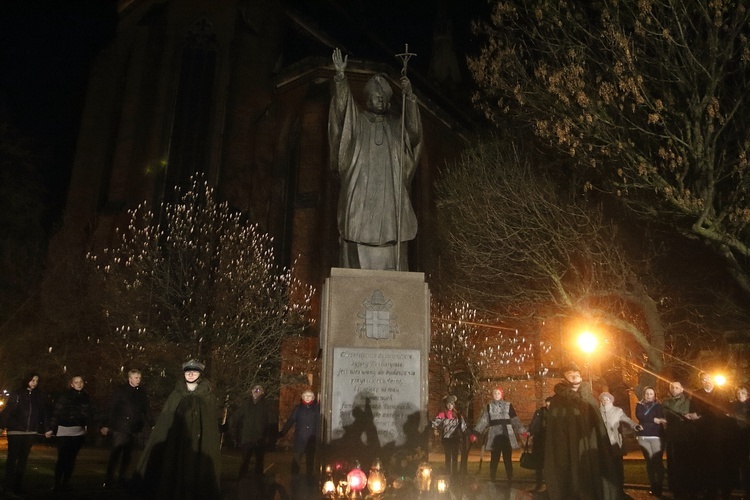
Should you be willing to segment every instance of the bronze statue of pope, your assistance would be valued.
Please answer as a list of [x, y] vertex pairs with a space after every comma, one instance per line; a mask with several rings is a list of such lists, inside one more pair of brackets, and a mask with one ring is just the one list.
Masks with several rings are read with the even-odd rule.
[[403, 75], [400, 81], [404, 104], [401, 119], [388, 113], [393, 92], [383, 73], [373, 76], [365, 86], [367, 110], [360, 108], [354, 100], [345, 75], [348, 57], [343, 57], [339, 49], [335, 49], [332, 57], [336, 72], [328, 126], [331, 167], [340, 177], [341, 185], [338, 209], [338, 223], [341, 247], [340, 266], [347, 268], [408, 271], [406, 243], [416, 237], [417, 221], [409, 196], [409, 187], [417, 166], [423, 140], [420, 112], [408, 78]]

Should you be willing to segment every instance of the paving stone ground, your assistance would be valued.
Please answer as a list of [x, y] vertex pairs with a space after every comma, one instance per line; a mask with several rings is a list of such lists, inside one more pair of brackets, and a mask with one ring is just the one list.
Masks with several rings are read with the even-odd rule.
[[[103, 447], [87, 446], [82, 449], [72, 478], [70, 491], [55, 495], [51, 491], [57, 450], [49, 444], [38, 444], [32, 449], [24, 483], [24, 495], [20, 497], [11, 495], [7, 492], [0, 493], [0, 499], [63, 500], [131, 500], [135, 498], [123, 489], [104, 489], [103, 485], [108, 449]], [[321, 497], [318, 481], [310, 481], [303, 475], [291, 475], [290, 470], [291, 453], [282, 451], [269, 453], [266, 458], [267, 473], [262, 477], [250, 476], [237, 481], [239, 454], [236, 450], [225, 450], [222, 455], [222, 486], [223, 500], [313, 500]], [[419, 494], [406, 486], [400, 491], [391, 490], [382, 499], [457, 500], [546, 500], [546, 494], [532, 492], [534, 485], [533, 472], [518, 467], [518, 453], [514, 457], [514, 482], [509, 484], [505, 479], [502, 464], [497, 472], [501, 480], [489, 482], [486, 456], [480, 468], [480, 456], [477, 451], [470, 456], [466, 474], [451, 483], [449, 493], [444, 495], [433, 494]], [[645, 467], [638, 452], [627, 455], [625, 462], [626, 493], [630, 499], [641, 500], [652, 499], [645, 484]], [[4, 477], [4, 470], [7, 442], [4, 436], [0, 438], [0, 478]], [[436, 477], [442, 473], [442, 453], [434, 452], [430, 456]], [[667, 491], [663, 497], [670, 500], [671, 496]], [[742, 498], [736, 490], [733, 498]]]

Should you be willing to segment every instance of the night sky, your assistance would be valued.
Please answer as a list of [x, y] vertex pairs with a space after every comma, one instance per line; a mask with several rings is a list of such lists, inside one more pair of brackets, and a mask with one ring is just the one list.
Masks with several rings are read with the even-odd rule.
[[43, 224], [48, 231], [54, 225], [63, 207], [75, 146], [89, 68], [96, 53], [114, 35], [117, 21], [116, 2], [112, 0], [15, 0], [2, 2], [0, 9], [0, 112], [21, 135], [32, 140], [34, 151], [42, 157], [39, 173], [45, 191], [44, 200], [47, 210]]
[[[10, 0], [0, 4], [0, 118], [5, 118], [23, 136], [33, 140], [35, 152], [43, 158], [39, 170], [46, 212], [42, 225], [47, 232], [55, 230], [64, 207], [68, 181], [72, 165], [89, 70], [96, 54], [115, 36], [117, 24], [117, 0]], [[380, 2], [358, 1], [351, 2], [290, 0], [286, 4], [315, 20], [316, 24], [355, 51], [353, 58], [388, 62], [389, 52], [402, 50], [406, 42], [418, 56], [410, 61], [411, 68], [426, 76], [429, 59], [436, 0], [414, 0], [394, 8], [385, 8]], [[459, 53], [467, 51], [467, 44], [471, 44], [470, 20], [486, 15], [487, 3], [480, 1], [448, 2]]]

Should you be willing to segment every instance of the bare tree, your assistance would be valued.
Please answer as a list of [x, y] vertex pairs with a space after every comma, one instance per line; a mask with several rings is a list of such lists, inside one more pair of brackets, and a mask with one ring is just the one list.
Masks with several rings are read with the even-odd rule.
[[582, 200], [565, 199], [551, 180], [533, 171], [507, 142], [495, 140], [479, 144], [468, 150], [459, 161], [445, 172], [437, 187], [440, 226], [457, 271], [453, 291], [465, 300], [516, 318], [525, 314], [535, 315], [534, 321], [546, 318], [582, 318], [591, 323], [625, 335], [636, 342], [644, 356], [646, 369], [657, 374], [662, 369], [665, 332], [657, 301], [650, 294], [638, 265], [619, 245], [617, 229], [605, 220], [600, 208]]
[[744, 291], [750, 294], [750, 162], [750, 95], [746, 90], [750, 81], [750, 11], [745, 1], [693, 2], [678, 0], [607, 0], [592, 2], [537, 0], [495, 1], [491, 21], [475, 27], [486, 43], [477, 57], [470, 59], [470, 67], [480, 88], [474, 99], [487, 116], [499, 122], [505, 115], [533, 127], [549, 144], [572, 158], [589, 179], [588, 188], [600, 188], [616, 195], [637, 214], [665, 223], [686, 237], [702, 241], [723, 259], [735, 280]]
[[99, 255], [90, 255], [102, 278], [102, 300], [111, 330], [108, 335], [102, 335], [110, 345], [118, 345], [121, 350], [148, 360], [152, 366], [173, 366], [192, 356], [209, 364], [211, 380], [234, 400], [246, 393], [253, 383], [263, 383], [269, 393], [279, 386], [279, 366], [282, 343], [288, 336], [302, 333], [308, 325], [312, 289], [295, 278], [291, 270], [279, 268], [274, 264], [272, 239], [227, 206], [216, 201], [213, 190], [206, 184], [195, 179], [192, 189], [178, 196], [179, 202], [163, 204], [159, 212], [150, 211], [144, 204], [131, 212], [130, 224], [121, 232], [119, 246], [105, 250]]
[[498, 376], [509, 377], [531, 377], [544, 374], [533, 372], [537, 364], [533, 358], [536, 349], [547, 351], [549, 347], [542, 341], [538, 347], [533, 345], [533, 339], [520, 335], [514, 328], [504, 328], [499, 320], [485, 317], [465, 302], [445, 303], [433, 300], [432, 306], [431, 345], [430, 355], [433, 374], [431, 390], [438, 392], [432, 395], [432, 399], [438, 399], [439, 394], [453, 394], [465, 401], [470, 401], [477, 395], [484, 395], [485, 384]]

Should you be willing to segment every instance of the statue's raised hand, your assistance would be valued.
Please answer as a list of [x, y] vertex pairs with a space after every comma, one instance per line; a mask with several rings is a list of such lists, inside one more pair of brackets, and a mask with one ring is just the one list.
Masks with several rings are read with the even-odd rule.
[[400, 79], [400, 83], [403, 94], [407, 95], [408, 96], [412, 94], [412, 87], [410, 81], [407, 76], [402, 76]]
[[333, 52], [332, 58], [334, 66], [336, 70], [337, 74], [343, 74], [348, 62], [348, 56], [342, 56], [341, 52], [339, 48], [335, 48]]

